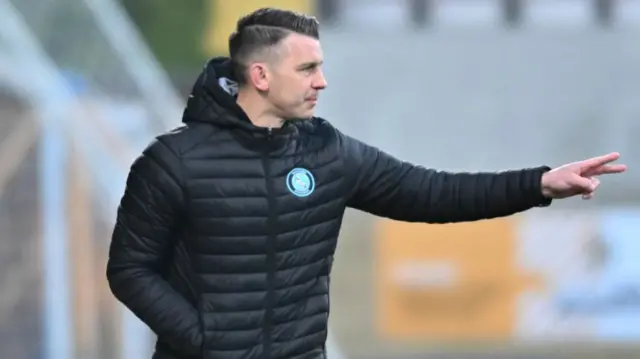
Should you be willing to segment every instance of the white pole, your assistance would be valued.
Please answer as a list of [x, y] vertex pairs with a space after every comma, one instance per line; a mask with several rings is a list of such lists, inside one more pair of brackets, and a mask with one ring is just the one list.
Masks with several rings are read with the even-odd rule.
[[69, 263], [66, 222], [66, 177], [67, 145], [63, 129], [56, 119], [57, 115], [53, 114], [43, 124], [40, 148], [40, 187], [42, 204], [41, 209], [43, 248], [42, 256], [44, 277], [44, 307], [45, 359], [70, 359], [74, 357], [73, 342], [73, 326], [70, 303]]
[[69, 93], [60, 87], [54, 72], [50, 71], [43, 51], [39, 48], [38, 43], [19, 13], [8, 0], [0, 0], [0, 14], [4, 15], [0, 24], [0, 37], [16, 55], [21, 54], [22, 63], [38, 81], [33, 81], [32, 86], [40, 86], [39, 91], [30, 92], [28, 98], [37, 108], [39, 117], [42, 122], [41, 128], [39, 185], [41, 200], [42, 238], [43, 242], [42, 265], [44, 284], [43, 307], [44, 355], [44, 359], [71, 359], [75, 358], [73, 324], [73, 314], [71, 308], [66, 219], [66, 173], [67, 145], [65, 135], [66, 106], [69, 102]]

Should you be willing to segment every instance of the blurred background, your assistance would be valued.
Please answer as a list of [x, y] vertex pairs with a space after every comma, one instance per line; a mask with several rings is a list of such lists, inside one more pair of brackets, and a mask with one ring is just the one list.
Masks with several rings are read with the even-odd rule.
[[227, 54], [226, 40], [239, 16], [265, 5], [315, 13], [321, 21], [328, 85], [318, 112], [344, 131], [409, 161], [446, 170], [496, 170], [548, 164], [552, 166], [616, 150], [630, 167], [628, 174], [607, 178], [593, 201], [569, 200], [504, 219], [443, 226], [397, 223], [350, 211], [346, 217], [333, 274], [330, 359], [640, 359], [640, 114], [640, 0], [631, 0], [159, 0], [0, 0], [0, 357], [15, 359], [149, 359], [154, 336], [111, 296], [105, 278], [105, 261], [115, 214], [130, 163], [155, 134], [178, 125], [187, 94], [208, 57]]

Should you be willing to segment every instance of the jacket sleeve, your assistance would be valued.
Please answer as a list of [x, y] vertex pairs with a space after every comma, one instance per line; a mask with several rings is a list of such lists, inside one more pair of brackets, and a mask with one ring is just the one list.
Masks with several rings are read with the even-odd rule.
[[177, 352], [193, 355], [199, 354], [203, 339], [196, 308], [170, 286], [161, 274], [166, 268], [168, 259], [175, 245], [175, 232], [184, 214], [185, 204], [184, 187], [180, 168], [181, 164], [175, 154], [161, 142], [157, 140], [150, 144], [132, 165], [127, 179], [125, 191], [120, 203], [111, 242], [107, 267], [107, 276], [110, 287], [114, 295], [164, 341]]
[[454, 173], [429, 169], [402, 161], [374, 147], [342, 134], [342, 140], [347, 176], [351, 178], [347, 206], [379, 216], [401, 221], [412, 222], [441, 223], [471, 221], [507, 216], [535, 207], [549, 205], [552, 201], [542, 195], [541, 184], [542, 174], [551, 168], [544, 166], [536, 168], [499, 172], [471, 173]]

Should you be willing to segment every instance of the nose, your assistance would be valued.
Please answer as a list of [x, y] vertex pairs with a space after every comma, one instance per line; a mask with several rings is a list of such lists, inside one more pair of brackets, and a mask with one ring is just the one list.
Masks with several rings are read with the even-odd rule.
[[316, 71], [316, 76], [312, 85], [314, 89], [319, 90], [321, 90], [327, 87], [327, 82], [322, 70], [318, 69], [317, 73]]

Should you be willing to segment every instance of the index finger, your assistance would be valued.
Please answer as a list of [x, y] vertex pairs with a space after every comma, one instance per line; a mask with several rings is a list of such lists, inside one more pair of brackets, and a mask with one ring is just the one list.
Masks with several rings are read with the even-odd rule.
[[584, 171], [605, 165], [606, 164], [617, 160], [621, 155], [617, 152], [613, 152], [608, 154], [596, 157], [585, 160], [580, 163], [580, 168]]

